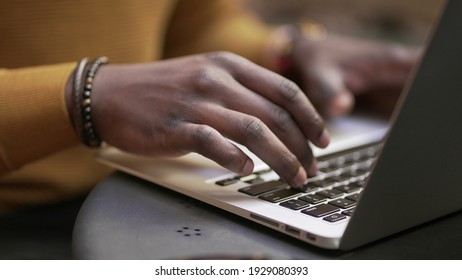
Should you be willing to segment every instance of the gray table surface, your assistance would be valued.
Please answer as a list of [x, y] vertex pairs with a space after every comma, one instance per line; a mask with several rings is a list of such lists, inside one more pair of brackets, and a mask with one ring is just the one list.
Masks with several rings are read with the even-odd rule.
[[353, 251], [335, 251], [320, 249], [237, 216], [153, 184], [117, 171], [100, 183], [85, 200], [74, 225], [72, 245], [74, 258], [82, 259], [256, 259], [462, 259], [462, 211], [357, 249]]

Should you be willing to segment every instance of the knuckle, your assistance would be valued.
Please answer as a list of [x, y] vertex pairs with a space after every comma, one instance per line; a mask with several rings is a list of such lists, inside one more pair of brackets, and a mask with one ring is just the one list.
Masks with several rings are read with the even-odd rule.
[[222, 80], [221, 75], [218, 70], [219, 69], [214, 69], [213, 67], [207, 66], [202, 66], [197, 70], [195, 71], [194, 80], [195, 88], [201, 91], [205, 91], [219, 87], [222, 83]]
[[200, 126], [192, 130], [191, 139], [193, 143], [193, 144], [197, 149], [201, 150], [208, 147], [213, 144], [215, 139], [214, 135], [214, 131], [215, 130], [210, 127], [206, 126]]
[[218, 63], [223, 63], [227, 64], [228, 63], [236, 60], [238, 56], [230, 52], [226, 51], [215, 51], [217, 52], [212, 52], [207, 54], [207, 57], [212, 61]]
[[253, 141], [257, 142], [262, 140], [264, 138], [265, 134], [265, 126], [261, 120], [255, 117], [252, 117], [248, 119], [249, 120], [243, 122], [243, 125], [242, 132], [247, 140]]
[[281, 94], [287, 101], [291, 102], [295, 102], [301, 92], [301, 90], [297, 84], [290, 80], [284, 78], [284, 79], [281, 80], [280, 85]]

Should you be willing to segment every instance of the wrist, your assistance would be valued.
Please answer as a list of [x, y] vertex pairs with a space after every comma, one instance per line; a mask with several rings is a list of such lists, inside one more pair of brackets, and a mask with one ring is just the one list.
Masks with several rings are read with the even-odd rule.
[[73, 111], [74, 106], [73, 97], [73, 81], [74, 71], [72, 71], [66, 82], [64, 91], [65, 97], [65, 102], [68, 115], [72, 125], [75, 130], [75, 123]]

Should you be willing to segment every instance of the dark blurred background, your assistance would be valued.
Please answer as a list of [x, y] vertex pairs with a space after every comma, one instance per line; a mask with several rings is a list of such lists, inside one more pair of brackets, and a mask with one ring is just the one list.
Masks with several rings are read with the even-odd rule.
[[270, 23], [286, 23], [295, 22], [306, 17], [324, 24], [330, 31], [339, 33], [372, 38], [377, 38], [415, 44], [422, 43], [435, 19], [437, 19], [440, 10], [445, 0], [339, 0], [247, 0], [249, 6], [266, 21]]

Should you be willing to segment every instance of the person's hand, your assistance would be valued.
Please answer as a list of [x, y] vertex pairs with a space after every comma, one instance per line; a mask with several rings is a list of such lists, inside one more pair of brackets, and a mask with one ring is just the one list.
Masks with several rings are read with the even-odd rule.
[[293, 49], [290, 58], [291, 71], [294, 75], [294, 78], [302, 89], [307, 93], [309, 98], [322, 116], [329, 118], [344, 115], [351, 111], [356, 101], [363, 103], [371, 110], [388, 115], [390, 114], [412, 68], [419, 56], [419, 51], [395, 44], [375, 42], [344, 37], [330, 34], [325, 40], [315, 40], [301, 37], [294, 41]]
[[323, 121], [303, 92], [290, 80], [252, 63], [244, 58], [228, 53], [219, 52], [192, 56], [144, 64], [122, 65], [110, 64], [101, 67], [94, 81], [92, 97], [92, 112], [96, 131], [104, 141], [125, 151], [148, 156], [178, 156], [190, 152], [197, 152], [211, 159], [228, 169], [242, 175], [251, 173], [254, 166], [250, 158], [226, 138], [242, 144], [247, 147], [270, 166], [288, 183], [293, 186], [301, 186], [308, 176], [314, 176], [317, 169], [315, 160], [307, 143], [307, 139], [319, 147], [326, 147], [329, 142], [329, 136], [325, 129]]

